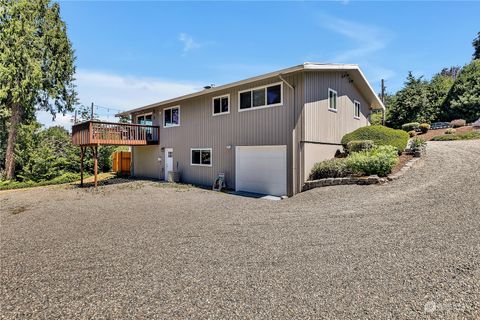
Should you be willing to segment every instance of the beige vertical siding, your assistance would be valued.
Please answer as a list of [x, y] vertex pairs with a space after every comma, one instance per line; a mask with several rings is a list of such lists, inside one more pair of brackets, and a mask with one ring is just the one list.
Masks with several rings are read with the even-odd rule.
[[[332, 143], [340, 143], [341, 139], [343, 135], [360, 127], [368, 125], [368, 118], [370, 110], [369, 106], [365, 99], [355, 86], [355, 83], [350, 83], [348, 77], [341, 77], [346, 72], [307, 72], [305, 75], [305, 105], [304, 109], [305, 127], [303, 140], [308, 141]], [[328, 111], [328, 88], [334, 89], [338, 93], [337, 108], [337, 112]], [[361, 105], [361, 115], [359, 120], [354, 119], [354, 100], [360, 101]]]
[[160, 149], [156, 144], [151, 146], [143, 146], [133, 147], [133, 174], [138, 177], [141, 177], [155, 179], [159, 179], [160, 175], [160, 165], [158, 159], [160, 156]]
[[[294, 126], [300, 123], [300, 111], [294, 114], [293, 92], [287, 85], [283, 84], [283, 105], [274, 107], [238, 112], [238, 92], [243, 90], [265, 85], [281, 82], [278, 77], [268, 79], [231, 89], [181, 101], [173, 104], [164, 106], [157, 110], [154, 123], [160, 123], [160, 146], [156, 146], [162, 160], [159, 170], [159, 175], [162, 179], [164, 173], [163, 148], [173, 148], [174, 162], [174, 168], [178, 168], [182, 181], [202, 185], [211, 185], [214, 179], [223, 171], [226, 175], [226, 182], [229, 188], [235, 188], [235, 146], [252, 145], [287, 145], [287, 179], [288, 193], [293, 194], [293, 174], [292, 131]], [[190, 166], [190, 148], [202, 148], [212, 148], [212, 167]], [[161, 110], [176, 105], [180, 105], [180, 127], [163, 128]], [[230, 94], [230, 114], [212, 116], [212, 97]], [[303, 73], [298, 73], [283, 77], [296, 87], [296, 105], [300, 110], [303, 105]], [[142, 157], [135, 157], [138, 151], [145, 146], [134, 149], [134, 166], [135, 174], [141, 171], [140, 167], [147, 166], [146, 161], [152, 161]], [[150, 158], [156, 160], [155, 152], [150, 150]], [[227, 150], [227, 145], [233, 146]]]
[[304, 173], [305, 180], [307, 180], [315, 163], [333, 158], [337, 150], [341, 150], [343, 147], [336, 145], [318, 144], [306, 143], [302, 145], [305, 156], [304, 161], [303, 175]]
[[[347, 74], [344, 72], [316, 72], [305, 72], [305, 102], [302, 116], [304, 123], [302, 135], [301, 151], [301, 159], [303, 166], [301, 181], [305, 181], [308, 177], [311, 169], [315, 163], [332, 158], [334, 157], [336, 150], [341, 149], [340, 143], [343, 135], [356, 129], [369, 124], [369, 118], [370, 108], [365, 98], [353, 83], [349, 81], [349, 77], [341, 76]], [[328, 108], [328, 88], [335, 90], [338, 96], [337, 101], [337, 112], [330, 111]], [[361, 110], [360, 119], [354, 119], [354, 100], [361, 102]]]

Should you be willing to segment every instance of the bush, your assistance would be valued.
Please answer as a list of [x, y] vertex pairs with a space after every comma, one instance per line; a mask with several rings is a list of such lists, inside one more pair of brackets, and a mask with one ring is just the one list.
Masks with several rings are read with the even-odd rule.
[[452, 128], [448, 128], [445, 132], [445, 134], [454, 134], [456, 131], [456, 129]]
[[420, 129], [422, 133], [427, 133], [430, 128], [430, 125], [427, 123], [422, 123], [421, 125], [420, 123], [419, 129]]
[[462, 140], [467, 140], [480, 139], [480, 132], [478, 131], [471, 131], [473, 132], [469, 132], [458, 134], [452, 134], [440, 136], [437, 136], [432, 139], [432, 141], [443, 141]]
[[466, 125], [466, 120], [460, 119], [456, 119], [451, 121], [451, 125], [455, 128], [462, 127]]
[[416, 134], [417, 134], [415, 130], [412, 130], [408, 132], [409, 136], [412, 137], [416, 136]]
[[418, 122], [410, 122], [412, 123], [407, 123], [402, 125], [402, 130], [406, 131], [407, 132], [414, 130], [415, 130], [419, 129], [420, 125]]
[[389, 145], [395, 147], [399, 153], [403, 152], [406, 146], [409, 139], [409, 135], [407, 132], [390, 128], [383, 126], [367, 126], [358, 129], [354, 131], [343, 136], [341, 141], [342, 145], [346, 148], [347, 143], [354, 140], [372, 140], [376, 146]]
[[413, 150], [419, 149], [426, 145], [426, 141], [420, 138], [416, 138], [418, 137], [414, 138], [413, 138], [411, 142], [410, 148]]
[[373, 112], [375, 113], [371, 113], [370, 118], [370, 124], [373, 125], [382, 125], [383, 120], [383, 116], [381, 112]]
[[317, 163], [313, 167], [308, 180], [314, 180], [326, 178], [346, 177], [352, 173], [349, 169], [346, 164], [346, 157], [341, 159], [332, 159]]
[[357, 152], [361, 151], [368, 150], [372, 149], [374, 146], [374, 142], [371, 140], [353, 140], [347, 143], [346, 149], [349, 153], [353, 152]]
[[365, 175], [371, 175], [375, 174], [379, 176], [385, 176], [389, 174], [398, 161], [397, 149], [392, 146], [379, 146], [369, 151], [365, 151], [353, 153], [346, 159], [347, 167], [354, 173]]

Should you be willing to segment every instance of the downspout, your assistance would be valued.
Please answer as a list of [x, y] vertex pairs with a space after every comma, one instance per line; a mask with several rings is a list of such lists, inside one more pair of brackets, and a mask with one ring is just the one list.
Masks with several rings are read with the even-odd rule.
[[293, 91], [293, 97], [292, 101], [293, 107], [293, 120], [292, 143], [292, 184], [293, 188], [292, 191], [292, 195], [296, 193], [297, 189], [297, 150], [296, 127], [296, 115], [295, 92], [295, 87], [283, 78], [282, 74], [277, 75], [280, 79], [282, 81]]

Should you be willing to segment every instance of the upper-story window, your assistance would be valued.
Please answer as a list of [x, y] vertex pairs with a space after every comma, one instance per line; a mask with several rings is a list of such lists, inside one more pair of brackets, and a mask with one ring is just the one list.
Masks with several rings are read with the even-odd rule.
[[255, 88], [242, 91], [239, 92], [239, 111], [243, 111], [262, 108], [269, 107], [278, 106], [283, 104], [283, 83], [276, 83], [276, 84], [265, 86]]
[[328, 109], [331, 111], [337, 111], [337, 92], [334, 90], [329, 88], [328, 91]]
[[354, 118], [356, 119], [360, 119], [360, 115], [361, 105], [359, 101], [355, 100], [354, 101]]
[[179, 126], [180, 124], [180, 106], [174, 106], [176, 107], [165, 108], [163, 114], [163, 125], [165, 128], [168, 127], [172, 127]]
[[230, 96], [229, 94], [221, 96], [215, 97], [212, 100], [212, 110], [214, 117], [215, 115], [228, 114], [230, 111]]
[[136, 123], [138, 124], [147, 125], [151, 125], [153, 124], [152, 119], [152, 114], [145, 114], [137, 116], [137, 119]]

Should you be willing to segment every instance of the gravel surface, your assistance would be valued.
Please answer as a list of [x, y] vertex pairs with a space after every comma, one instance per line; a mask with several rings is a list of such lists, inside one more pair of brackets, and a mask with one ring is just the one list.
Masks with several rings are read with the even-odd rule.
[[480, 312], [480, 141], [429, 142], [427, 157], [420, 166], [410, 170], [399, 180], [380, 186], [337, 186], [312, 190], [283, 201], [270, 201], [217, 193], [196, 188], [178, 187], [146, 181], [127, 182], [101, 187], [97, 191], [72, 187], [48, 187], [31, 190], [0, 193], [1, 261], [1, 318], [40, 318], [45, 319], [68, 318], [163, 318], [248, 318], [407, 319], [416, 318], [479, 319]]

